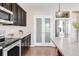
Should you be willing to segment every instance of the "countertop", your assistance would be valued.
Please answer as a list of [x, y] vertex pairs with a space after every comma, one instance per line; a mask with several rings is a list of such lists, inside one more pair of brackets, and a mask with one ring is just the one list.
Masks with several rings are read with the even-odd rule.
[[0, 49], [2, 49], [15, 42], [22, 39], [23, 38], [27, 36], [28, 35], [21, 35], [20, 37], [10, 38], [6, 37], [4, 42], [0, 42]]
[[56, 45], [56, 46], [59, 50], [62, 55], [67, 56], [79, 56], [79, 41], [78, 43], [72, 42], [69, 40], [72, 38], [56, 38], [51, 41]]
[[[2, 50], [4, 48], [17, 41], [21, 39], [17, 38], [11, 38], [13, 39], [9, 38], [5, 38], [5, 41], [1, 42], [0, 43], [0, 47]], [[3, 48], [1, 48], [1, 47], [2, 47]]]

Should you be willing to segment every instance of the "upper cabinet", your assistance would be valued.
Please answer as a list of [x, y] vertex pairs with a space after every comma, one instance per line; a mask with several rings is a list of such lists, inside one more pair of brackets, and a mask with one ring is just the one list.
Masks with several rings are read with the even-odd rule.
[[14, 15], [14, 25], [18, 25], [18, 12], [17, 14], [18, 10], [17, 5], [18, 4], [12, 3], [12, 11]]
[[17, 8], [18, 8], [18, 25], [22, 26], [23, 25], [22, 22], [22, 7], [21, 9], [19, 5]]
[[0, 6], [4, 7], [9, 10], [11, 11], [12, 7], [12, 4], [10, 3], [0, 3]]
[[0, 7], [1, 6], [13, 12], [14, 16], [14, 24], [12, 25], [22, 26], [26, 26], [26, 14], [25, 10], [22, 9], [18, 4], [14, 3], [0, 3]]
[[26, 19], [25, 21], [26, 17], [26, 13], [23, 9], [22, 11], [22, 26], [26, 26]]
[[10, 7], [12, 6], [11, 3], [4, 3], [3, 6], [4, 7], [9, 10], [11, 11], [12, 8]]

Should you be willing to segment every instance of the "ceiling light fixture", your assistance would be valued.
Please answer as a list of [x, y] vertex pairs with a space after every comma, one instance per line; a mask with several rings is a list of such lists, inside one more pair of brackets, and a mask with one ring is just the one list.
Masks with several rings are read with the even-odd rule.
[[62, 16], [62, 13], [60, 9], [61, 7], [60, 8], [60, 4], [59, 2], [59, 7], [57, 12], [56, 13], [57, 16]]
[[61, 7], [60, 2], [58, 6], [58, 11], [56, 13], [56, 18], [68, 18], [69, 16], [69, 12], [67, 11], [61, 11]]

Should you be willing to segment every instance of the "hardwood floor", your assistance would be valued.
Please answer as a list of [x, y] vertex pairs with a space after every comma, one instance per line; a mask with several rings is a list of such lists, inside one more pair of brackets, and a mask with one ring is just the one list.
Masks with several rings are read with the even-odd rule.
[[53, 47], [32, 47], [30, 48], [29, 49], [29, 50], [25, 52], [24, 56], [58, 56], [57, 51], [57, 49]]

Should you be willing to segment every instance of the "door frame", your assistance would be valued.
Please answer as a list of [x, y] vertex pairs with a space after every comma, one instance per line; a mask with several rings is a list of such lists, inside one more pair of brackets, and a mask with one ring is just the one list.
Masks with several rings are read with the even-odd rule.
[[[35, 40], [36, 40], [36, 18], [40, 18], [44, 19], [45, 18], [50, 18], [50, 35], [51, 41], [52, 39], [52, 17], [51, 16], [41, 15], [43, 16], [37, 15], [35, 15], [34, 18], [34, 27], [33, 25], [34, 29], [33, 35], [34, 33], [33, 41], [34, 39], [33, 43], [34, 41], [34, 46], [52, 46], [52, 41], [50, 43], [48, 44], [43, 43], [45, 44], [40, 43], [42, 44], [38, 43], [38, 45]], [[44, 38], [44, 37], [45, 36], [41, 37]], [[42, 21], [43, 21], [44, 20], [42, 20]]]

